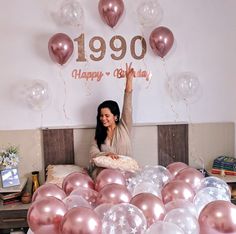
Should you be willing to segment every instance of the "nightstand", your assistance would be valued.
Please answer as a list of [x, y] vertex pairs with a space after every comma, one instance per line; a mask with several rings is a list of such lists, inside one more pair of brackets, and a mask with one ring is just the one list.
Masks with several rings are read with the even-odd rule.
[[30, 204], [24, 204], [20, 202], [18, 202], [18, 203], [6, 205], [0, 205], [0, 233], [8, 233], [8, 234], [12, 231], [16, 230], [20, 230], [21, 228], [25, 231], [27, 231], [28, 227], [27, 218], [27, 213], [28, 209], [30, 206]]

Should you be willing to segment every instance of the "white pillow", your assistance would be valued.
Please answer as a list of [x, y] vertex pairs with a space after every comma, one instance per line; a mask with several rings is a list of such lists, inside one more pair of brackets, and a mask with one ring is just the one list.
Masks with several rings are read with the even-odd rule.
[[119, 155], [119, 158], [117, 159], [112, 159], [111, 157], [105, 156], [101, 156], [93, 158], [93, 160], [96, 166], [100, 167], [117, 169], [133, 172], [138, 170], [139, 169], [139, 165], [138, 164], [133, 158], [127, 156]]
[[57, 184], [58, 186], [62, 187], [62, 183], [65, 177], [71, 173], [74, 172], [80, 172], [85, 173], [85, 169], [79, 166], [75, 165], [65, 164], [67, 165], [48, 165], [47, 169], [45, 170], [47, 171], [46, 174], [47, 176], [46, 183], [50, 183]]

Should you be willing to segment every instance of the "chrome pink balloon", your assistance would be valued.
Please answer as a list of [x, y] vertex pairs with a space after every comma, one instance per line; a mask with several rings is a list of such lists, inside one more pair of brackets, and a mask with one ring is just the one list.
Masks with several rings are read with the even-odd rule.
[[109, 184], [105, 186], [98, 192], [97, 201], [97, 205], [99, 205], [103, 203], [109, 203], [116, 204], [126, 202], [127, 204], [130, 200], [132, 196], [130, 192], [126, 187], [126, 186], [118, 184]]
[[73, 190], [70, 194], [71, 195], [77, 195], [81, 196], [88, 201], [90, 205], [94, 206], [96, 202], [98, 192], [90, 188], [79, 187], [79, 188]]
[[86, 174], [79, 172], [73, 172], [65, 177], [62, 184], [62, 187], [66, 194], [69, 195], [73, 190], [78, 188], [81, 187], [87, 188], [94, 189], [94, 183], [90, 176]]
[[188, 167], [188, 165], [182, 162], [172, 162], [174, 163], [170, 163], [166, 168], [170, 171], [170, 173], [174, 176], [181, 170], [187, 167]]
[[148, 226], [149, 226], [155, 222], [161, 220], [163, 220], [166, 213], [164, 205], [161, 199], [154, 195], [150, 193], [141, 193], [139, 194], [138, 194], [132, 198], [131, 197], [130, 203], [134, 205], [140, 209], [143, 213], [146, 218]]
[[198, 220], [199, 221], [200, 229], [200, 234], [235, 234], [236, 232], [236, 206], [231, 203], [232, 202], [226, 201], [218, 200], [216, 201], [210, 202], [210, 203], [206, 205], [200, 213]]
[[105, 169], [101, 171], [96, 178], [95, 185], [95, 190], [100, 191], [105, 185], [114, 183], [124, 185], [124, 186], [126, 185], [126, 181], [121, 171], [114, 169]]
[[101, 17], [106, 24], [112, 28], [116, 25], [122, 15], [124, 11], [124, 5], [123, 0], [100, 0], [98, 5], [98, 9]]
[[185, 181], [187, 183], [196, 191], [200, 188], [201, 184], [201, 180], [205, 177], [204, 176], [201, 172], [196, 169], [191, 167], [187, 167], [179, 171], [176, 175], [174, 179], [181, 180]]
[[[62, 222], [63, 217], [67, 211], [65, 204], [60, 200], [54, 197], [44, 197], [33, 202], [28, 211], [27, 216], [27, 220], [30, 228], [33, 232], [37, 234], [41, 234], [46, 233], [59, 233], [59, 227], [61, 220]], [[50, 231], [51, 232], [46, 232], [46, 231]]]
[[149, 40], [150, 45], [154, 53], [161, 57], [162, 58], [167, 54], [172, 47], [174, 42], [174, 38], [173, 34], [170, 29], [162, 26], [153, 30], [150, 35]]
[[74, 48], [73, 42], [69, 36], [63, 33], [58, 33], [53, 36], [50, 39], [48, 43], [48, 46], [49, 54], [52, 60], [57, 63], [61, 65], [65, 64], [71, 56], [73, 52]]
[[163, 187], [161, 192], [162, 196], [163, 203], [166, 204], [171, 201], [173, 201], [177, 199], [184, 199], [189, 201], [192, 202], [195, 195], [195, 193], [193, 189], [189, 184], [184, 181], [178, 180], [172, 180]]
[[44, 197], [48, 197], [50, 196], [55, 197], [61, 200], [63, 200], [66, 196], [65, 192], [57, 185], [51, 183], [47, 183], [42, 185], [34, 192], [32, 199], [33, 203], [36, 199], [37, 200]]
[[102, 222], [101, 220], [96, 213], [96, 212], [89, 208], [83, 207], [75, 207], [77, 208], [73, 208], [66, 213], [61, 223], [60, 228], [61, 233], [66, 234], [77, 234], [81, 233], [94, 234], [101, 234], [102, 232]]

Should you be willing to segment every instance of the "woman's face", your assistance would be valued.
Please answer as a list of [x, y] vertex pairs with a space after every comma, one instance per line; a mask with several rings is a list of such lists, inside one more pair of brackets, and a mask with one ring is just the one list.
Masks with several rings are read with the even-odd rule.
[[101, 108], [100, 115], [100, 120], [104, 127], [108, 127], [116, 125], [115, 119], [116, 119], [114, 115], [111, 112], [109, 108]]

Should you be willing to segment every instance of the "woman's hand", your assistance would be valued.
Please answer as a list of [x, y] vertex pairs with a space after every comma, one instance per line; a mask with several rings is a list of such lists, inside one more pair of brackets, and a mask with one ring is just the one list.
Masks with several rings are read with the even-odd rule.
[[126, 84], [125, 88], [126, 92], [131, 92], [132, 90], [132, 81], [135, 76], [135, 72], [133, 68], [132, 67], [132, 63], [129, 64], [129, 66], [126, 62], [126, 73], [125, 71], [126, 79]]
[[105, 157], [106, 156], [116, 160], [117, 159], [120, 157], [118, 155], [111, 152], [107, 152], [109, 153], [106, 153]]

